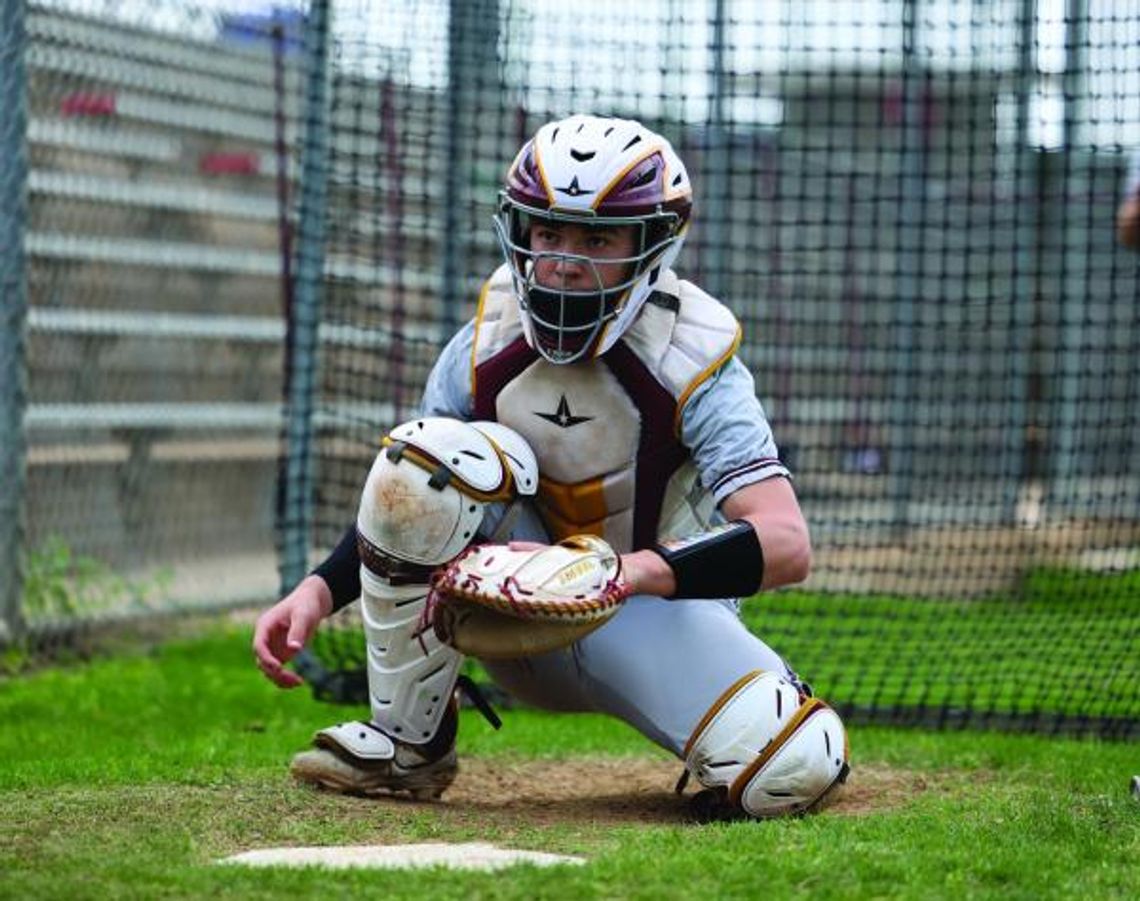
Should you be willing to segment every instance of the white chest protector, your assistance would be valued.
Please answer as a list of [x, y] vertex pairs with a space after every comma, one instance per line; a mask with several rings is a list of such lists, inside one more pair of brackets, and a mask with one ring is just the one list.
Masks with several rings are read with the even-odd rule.
[[733, 355], [742, 334], [735, 318], [724, 306], [669, 270], [659, 279], [654, 296], [621, 340], [600, 358], [563, 365], [549, 363], [527, 346], [506, 267], [501, 267], [484, 286], [477, 315], [471, 375], [476, 417], [496, 420], [520, 433], [537, 454], [540, 476], [537, 505], [554, 541], [581, 531], [600, 535], [620, 552], [647, 546], [663, 537], [684, 535], [707, 528], [713, 508], [712, 498], [700, 485], [695, 467], [680, 440], [681, 412], [693, 391]]

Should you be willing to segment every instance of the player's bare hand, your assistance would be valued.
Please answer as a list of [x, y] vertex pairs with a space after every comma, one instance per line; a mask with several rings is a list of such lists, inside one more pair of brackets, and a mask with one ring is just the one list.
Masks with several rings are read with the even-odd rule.
[[624, 580], [630, 588], [632, 594], [649, 594], [667, 598], [671, 597], [677, 588], [672, 570], [662, 557], [650, 550], [642, 550], [622, 555], [622, 572]]
[[332, 611], [332, 597], [327, 585], [319, 576], [308, 576], [288, 595], [260, 616], [256, 622], [252, 646], [257, 666], [268, 679], [283, 688], [293, 688], [303, 683], [300, 676], [284, 667], [304, 647], [315, 631], [321, 620]]

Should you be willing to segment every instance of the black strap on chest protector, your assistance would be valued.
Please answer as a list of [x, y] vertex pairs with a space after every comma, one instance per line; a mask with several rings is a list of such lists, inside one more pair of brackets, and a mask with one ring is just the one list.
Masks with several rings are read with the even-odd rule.
[[671, 566], [677, 587], [672, 597], [679, 599], [708, 599], [749, 597], [760, 589], [764, 568], [763, 552], [755, 528], [746, 520], [735, 520], [705, 532], [682, 539], [666, 541], [652, 548]]

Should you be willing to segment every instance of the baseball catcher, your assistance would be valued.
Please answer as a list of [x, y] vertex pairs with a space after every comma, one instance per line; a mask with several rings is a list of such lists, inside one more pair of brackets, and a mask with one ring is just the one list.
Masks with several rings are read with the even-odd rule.
[[806, 579], [812, 558], [808, 530], [749, 372], [736, 356], [741, 330], [731, 311], [672, 270], [688, 230], [693, 194], [684, 165], [666, 139], [634, 121], [581, 115], [549, 123], [524, 145], [509, 168], [494, 223], [504, 261], [483, 286], [476, 314], [445, 347], [428, 380], [422, 405], [425, 418], [394, 429], [367, 479], [357, 520], [328, 559], [258, 621], [253, 646], [262, 672], [284, 688], [301, 680], [283, 665], [304, 645], [322, 617], [360, 597], [367, 634], [371, 721], [324, 729], [292, 765], [300, 781], [356, 793], [401, 792], [437, 797], [456, 773], [453, 689], [462, 654], [476, 656], [498, 684], [525, 703], [556, 711], [598, 711], [620, 718], [676, 756], [703, 787], [692, 800], [702, 817], [784, 815], [815, 809], [847, 775], [849, 751], [842, 721], [739, 616], [739, 598]]

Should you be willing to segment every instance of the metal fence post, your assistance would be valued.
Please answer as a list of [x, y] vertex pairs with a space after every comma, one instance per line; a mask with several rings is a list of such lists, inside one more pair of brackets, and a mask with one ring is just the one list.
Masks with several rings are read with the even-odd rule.
[[1006, 480], [1004, 519], [1005, 523], [1035, 526], [1041, 515], [1041, 486], [1043, 441], [1041, 433], [1041, 381], [1034, 349], [1038, 336], [1039, 283], [1041, 275], [1041, 227], [1039, 191], [1039, 155], [1030, 145], [1029, 127], [1031, 98], [1035, 89], [1034, 45], [1036, 0], [1022, 0], [1019, 9], [1016, 119], [1013, 155], [1015, 192], [1014, 217], [1015, 268], [1014, 292], [1009, 341], [1010, 414], [1001, 477]]
[[24, 416], [26, 401], [26, 377], [24, 353], [27, 301], [24, 242], [27, 216], [27, 164], [26, 141], [27, 121], [25, 56], [26, 48], [25, 3], [9, 2], [0, 6], [0, 94], [4, 111], [0, 140], [0, 308], [0, 468], [0, 644], [18, 638], [22, 631], [22, 597], [23, 505], [26, 447]]
[[[492, 81], [491, 96], [499, 96], [504, 89], [497, 49], [499, 41], [499, 0], [450, 0], [448, 25], [445, 154], [445, 198], [442, 204], [441, 285], [441, 335], [444, 341], [449, 339], [458, 327], [466, 296], [465, 280], [471, 227], [469, 222], [474, 151], [471, 142], [472, 124], [477, 120], [489, 93], [488, 80]], [[487, 228], [488, 224], [480, 221], [479, 228]]]
[[450, 337], [458, 320], [458, 310], [461, 302], [462, 262], [458, 248], [458, 236], [463, 234], [463, 219], [465, 211], [460, 200], [464, 195], [466, 169], [459, 162], [465, 158], [461, 148], [461, 133], [459, 120], [464, 113], [466, 94], [464, 86], [470, 77], [463, 64], [465, 58], [463, 36], [466, 32], [463, 12], [466, 7], [462, 0], [453, 0], [449, 3], [447, 108], [445, 141], [448, 164], [445, 168], [445, 188], [443, 236], [441, 251], [441, 299], [442, 333], [445, 338]]
[[288, 372], [285, 418], [286, 459], [284, 473], [280, 572], [283, 590], [291, 589], [307, 572], [309, 547], [313, 533], [314, 419], [318, 356], [317, 335], [323, 290], [325, 225], [328, 168], [330, 0], [314, 0], [305, 34], [306, 97], [302, 157], [295, 288], [289, 325]]
[[[1076, 478], [1088, 461], [1081, 452], [1086, 437], [1082, 413], [1087, 409], [1083, 401], [1086, 363], [1084, 359], [1092, 324], [1087, 317], [1089, 267], [1087, 225], [1078, 215], [1062, 214], [1058, 228], [1061, 249], [1058, 308], [1060, 325], [1057, 338], [1056, 358], [1056, 425], [1052, 438], [1055, 451], [1049, 497], [1073, 499]], [[1058, 201], [1067, 212], [1074, 181], [1074, 149], [1077, 145], [1074, 132], [1082, 119], [1080, 105], [1084, 94], [1082, 82], [1087, 66], [1087, 4], [1082, 0], [1067, 0], [1065, 28], [1065, 68], [1062, 76], [1064, 107], [1061, 146], [1062, 170], [1059, 175], [1063, 191]]]
[[899, 174], [900, 207], [895, 267], [897, 282], [893, 328], [896, 363], [891, 385], [889, 470], [890, 474], [889, 491], [892, 504], [891, 528], [896, 541], [905, 541], [910, 531], [916, 436], [915, 394], [920, 360], [914, 348], [919, 304], [924, 280], [925, 250], [923, 233], [926, 184], [926, 151], [922, 120], [922, 74], [916, 51], [916, 0], [905, 0], [902, 9], [903, 46], [902, 81], [902, 129]]
[[728, 124], [725, 108], [728, 83], [725, 60], [727, 55], [727, 14], [724, 0], [714, 0], [711, 45], [711, 95], [706, 138], [707, 144], [704, 172], [706, 187], [700, 199], [702, 207], [697, 214], [703, 230], [700, 272], [705, 290], [727, 303], [732, 303], [733, 298], [726, 297], [729, 281], [727, 269], [730, 257], [727, 247], [729, 231], [726, 224], [730, 218]]

